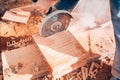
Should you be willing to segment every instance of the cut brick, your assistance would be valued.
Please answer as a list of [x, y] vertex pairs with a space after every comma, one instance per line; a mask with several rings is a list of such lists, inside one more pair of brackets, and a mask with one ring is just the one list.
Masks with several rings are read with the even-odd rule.
[[40, 54], [39, 54], [34, 46], [35, 45], [29, 45], [29, 46], [13, 50], [9, 51], [2, 52], [3, 69], [4, 79], [5, 80], [29, 80], [37, 78], [42, 76], [47, 75], [49, 70], [48, 65], [43, 59], [43, 56], [42, 58]]
[[36, 44], [49, 64], [49, 66], [50, 66], [52, 70], [52, 74], [54, 78], [57, 78], [66, 74], [78, 68], [79, 67], [84, 66], [86, 63], [91, 57], [78, 42], [72, 35], [69, 31], [65, 31], [61, 32], [46, 38], [40, 37], [40, 35], [38, 34], [33, 35], [34, 41], [35, 39]]
[[[115, 50], [115, 46], [114, 41], [112, 42], [114, 35], [113, 37], [113, 32], [110, 32], [112, 33], [108, 32], [111, 31], [112, 31], [112, 28], [109, 28], [109, 29], [106, 27], [104, 28], [96, 28], [91, 30], [81, 31], [78, 27], [78, 31], [77, 29], [75, 30], [70, 30], [73, 35], [76, 39], [83, 47], [86, 51], [92, 54], [98, 54], [102, 56], [113, 55], [113, 54]], [[108, 36], [108, 33], [110, 33], [110, 34]], [[108, 30], [107, 32], [107, 28], [109, 30], [109, 31]], [[112, 36], [112, 41], [111, 39]]]

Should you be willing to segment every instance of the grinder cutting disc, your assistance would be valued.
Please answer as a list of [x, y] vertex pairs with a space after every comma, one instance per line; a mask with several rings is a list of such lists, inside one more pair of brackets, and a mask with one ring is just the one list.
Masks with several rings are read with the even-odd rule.
[[45, 18], [41, 24], [40, 29], [39, 28], [40, 32], [39, 30], [40, 34], [45, 37], [55, 34], [55, 33], [63, 31], [63, 30], [67, 29], [68, 26], [70, 22], [72, 17], [68, 11], [60, 10], [56, 10], [58, 11], [55, 11], [50, 14]]

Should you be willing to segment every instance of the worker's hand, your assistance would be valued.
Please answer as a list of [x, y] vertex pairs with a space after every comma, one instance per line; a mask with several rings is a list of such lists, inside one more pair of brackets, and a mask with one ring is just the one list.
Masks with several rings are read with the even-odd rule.
[[12, 9], [9, 11], [16, 12], [21, 11], [19, 12], [24, 11], [30, 11], [37, 10], [43, 13], [46, 13], [52, 5], [56, 4], [58, 1], [59, 0], [37, 0], [36, 2], [31, 5], [29, 5], [17, 8]]
[[40, 8], [46, 10], [48, 10], [50, 7], [58, 2], [58, 0], [38, 0], [35, 4], [34, 2], [35, 6], [35, 7]]

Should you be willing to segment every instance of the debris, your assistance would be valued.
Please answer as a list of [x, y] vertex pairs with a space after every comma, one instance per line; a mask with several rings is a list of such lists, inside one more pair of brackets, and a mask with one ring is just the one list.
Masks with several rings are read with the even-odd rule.
[[78, 72], [76, 76], [79, 80], [82, 80], [82, 72]]
[[90, 73], [89, 76], [94, 79], [96, 79], [96, 77], [95, 77], [97, 72], [99, 71], [96, 69], [94, 70], [92, 70], [94, 71]]
[[[29, 13], [31, 12], [22, 11], [21, 13], [20, 11], [16, 13], [14, 12], [8, 11], [7, 10], [2, 18], [4, 20], [9, 20], [17, 22], [19, 22], [27, 24], [29, 18], [31, 14]], [[22, 14], [19, 14], [20, 13]], [[27, 15], [24, 15], [25, 14]]]
[[81, 69], [82, 75], [82, 79], [85, 80], [87, 79], [88, 75], [85, 74], [87, 74], [85, 69], [87, 68], [83, 67]]
[[94, 65], [96, 68], [102, 68], [102, 65], [97, 64], [96, 62]]

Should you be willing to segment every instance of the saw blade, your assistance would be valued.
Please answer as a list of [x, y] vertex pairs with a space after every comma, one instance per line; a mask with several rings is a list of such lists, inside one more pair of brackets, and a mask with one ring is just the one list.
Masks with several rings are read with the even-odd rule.
[[67, 29], [68, 26], [70, 22], [72, 17], [68, 11], [60, 10], [56, 10], [58, 11], [53, 12], [46, 17], [41, 24], [40, 29], [40, 31], [39, 31], [42, 36], [46, 37], [54, 34], [58, 32], [60, 32]]

